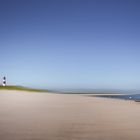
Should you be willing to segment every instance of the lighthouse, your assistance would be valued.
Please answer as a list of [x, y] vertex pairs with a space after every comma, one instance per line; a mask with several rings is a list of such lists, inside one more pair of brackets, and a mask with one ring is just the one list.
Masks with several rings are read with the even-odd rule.
[[3, 80], [3, 84], [1, 85], [6, 86], [6, 77], [4, 75]]

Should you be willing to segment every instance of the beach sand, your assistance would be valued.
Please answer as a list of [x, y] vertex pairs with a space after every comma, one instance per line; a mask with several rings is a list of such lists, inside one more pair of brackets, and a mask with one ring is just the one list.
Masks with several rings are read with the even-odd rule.
[[76, 95], [70, 94], [68, 95], [64, 94], [42, 93], [38, 93], [18, 91], [7, 91], [1, 90], [0, 93], [0, 140], [140, 140], [140, 104], [132, 101], [126, 101], [113, 99], [94, 97], [83, 95]]

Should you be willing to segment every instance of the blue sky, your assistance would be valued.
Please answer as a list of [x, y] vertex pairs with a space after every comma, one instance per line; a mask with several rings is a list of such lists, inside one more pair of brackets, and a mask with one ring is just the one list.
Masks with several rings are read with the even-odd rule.
[[1, 58], [0, 67], [0, 76], [6, 76], [9, 84], [21, 85], [34, 87], [60, 89], [61, 88], [74, 88], [81, 89], [79, 88], [92, 89], [108, 88], [123, 89], [139, 89], [140, 81], [140, 67], [139, 63], [140, 59], [140, 16], [140, 2], [137, 0], [58, 0], [0, 0], [0, 54]]

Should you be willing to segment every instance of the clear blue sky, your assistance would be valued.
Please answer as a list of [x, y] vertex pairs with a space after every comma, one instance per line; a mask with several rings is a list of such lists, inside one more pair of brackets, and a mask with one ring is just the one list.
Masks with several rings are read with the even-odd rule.
[[0, 64], [0, 77], [6, 76], [9, 84], [21, 85], [34, 87], [49, 88], [94, 88], [117, 88], [132, 89], [130, 88], [138, 89], [140, 84], [140, 0], [0, 0], [0, 55], [1, 59]]

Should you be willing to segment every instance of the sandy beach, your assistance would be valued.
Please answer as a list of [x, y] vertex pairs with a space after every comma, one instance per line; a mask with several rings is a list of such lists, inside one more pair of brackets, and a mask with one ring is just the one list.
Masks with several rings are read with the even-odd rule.
[[42, 93], [38, 93], [19, 91], [7, 91], [1, 90], [0, 93], [0, 140], [140, 140], [140, 104], [132, 101], [127, 101], [112, 99], [103, 98], [95, 97], [91, 97], [84, 95], [74, 95], [72, 94], [68, 95], [64, 94]]

